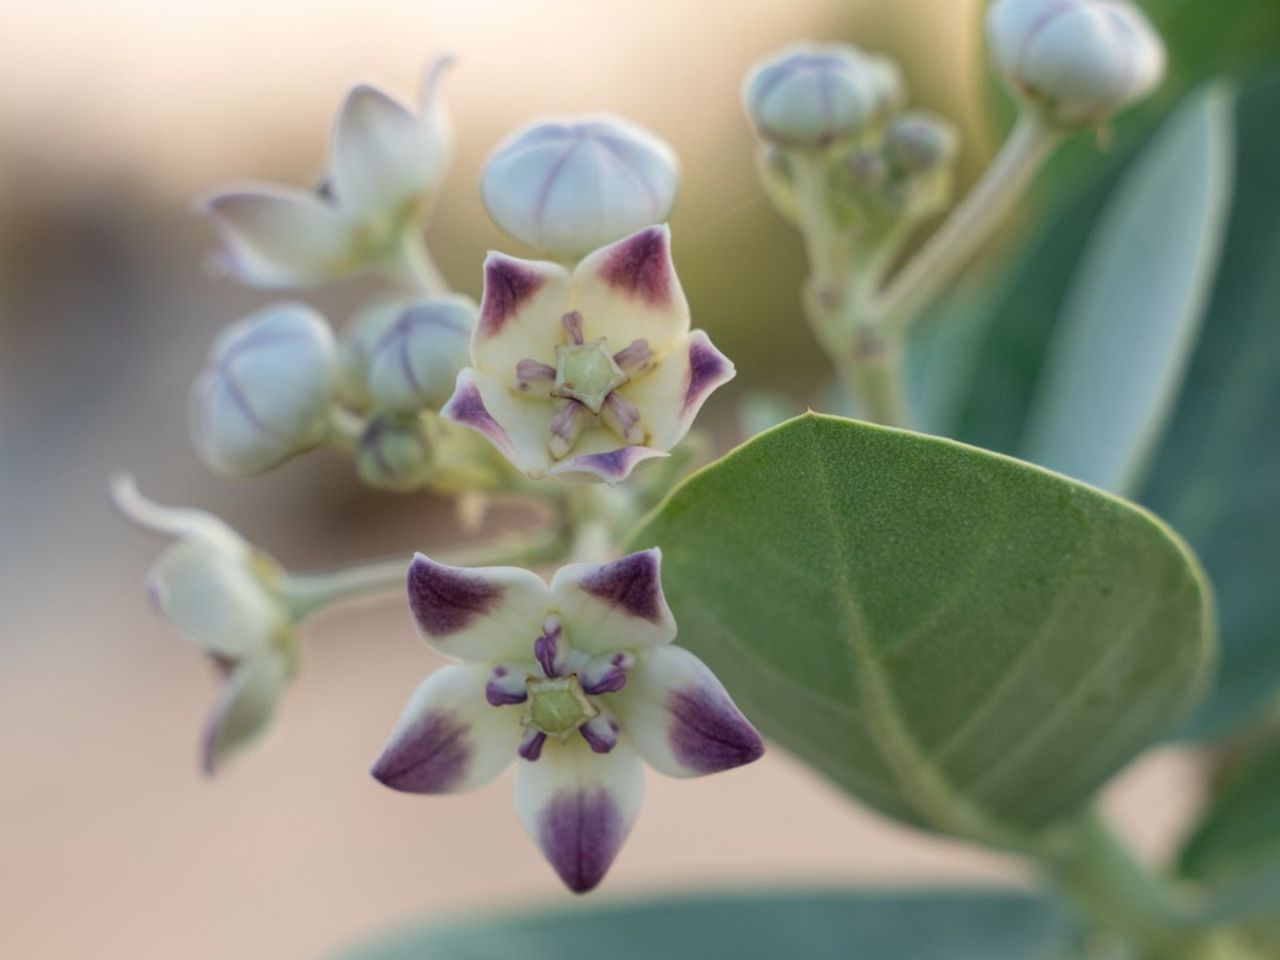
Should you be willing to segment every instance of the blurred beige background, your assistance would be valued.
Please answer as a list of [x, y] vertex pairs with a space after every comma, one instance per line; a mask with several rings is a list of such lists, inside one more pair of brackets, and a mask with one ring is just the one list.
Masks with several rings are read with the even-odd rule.
[[[153, 497], [214, 508], [291, 566], [321, 566], [436, 545], [458, 536], [437, 502], [363, 492], [337, 458], [317, 454], [260, 480], [236, 483], [210, 477], [189, 449], [183, 416], [186, 389], [217, 329], [264, 299], [207, 273], [211, 232], [189, 212], [190, 199], [222, 180], [315, 181], [333, 114], [347, 84], [369, 78], [409, 95], [429, 54], [448, 49], [461, 56], [449, 90], [459, 130], [459, 153], [430, 238], [442, 267], [460, 288], [476, 294], [483, 250], [501, 241], [481, 215], [475, 187], [483, 155], [511, 127], [536, 113], [612, 109], [649, 125], [675, 145], [687, 168], [675, 222], [677, 253], [699, 323], [736, 359], [743, 376], [707, 410], [724, 426], [744, 388], [768, 384], [810, 397], [818, 358], [796, 308], [800, 248], [753, 186], [750, 136], [738, 107], [739, 78], [754, 57], [800, 37], [844, 38], [898, 55], [912, 79], [918, 102], [963, 122], [968, 174], [983, 157], [974, 0], [795, 0], [668, 0], [626, 5], [587, 0], [321, 3], [13, 1], [0, 6], [0, 821], [0, 956], [16, 958], [313, 958], [402, 922], [497, 904], [569, 900], [518, 827], [505, 781], [472, 796], [431, 801], [387, 792], [365, 775], [409, 692], [436, 662], [415, 637], [399, 603], [341, 613], [313, 627], [305, 671], [266, 742], [209, 784], [195, 774], [195, 736], [216, 691], [212, 671], [148, 612], [139, 583], [159, 545], [129, 530], [107, 510], [104, 478], [127, 465]], [[1018, 869], [993, 857], [900, 830], [856, 807], [777, 751], [754, 767], [699, 783], [652, 778], [644, 815], [600, 896], [716, 883], [972, 881], [1019, 877]], [[1188, 760], [1164, 755], [1127, 776], [1111, 804], [1148, 851], [1158, 851], [1190, 802]], [[317, 298], [337, 321], [359, 298], [356, 286]]]

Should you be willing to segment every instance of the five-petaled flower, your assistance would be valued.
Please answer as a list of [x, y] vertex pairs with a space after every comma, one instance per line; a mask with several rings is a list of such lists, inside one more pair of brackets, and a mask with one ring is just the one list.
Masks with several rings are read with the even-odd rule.
[[226, 269], [247, 285], [265, 288], [305, 287], [340, 279], [399, 257], [406, 235], [422, 230], [451, 153], [451, 125], [440, 94], [440, 80], [452, 59], [440, 57], [427, 70], [417, 114], [392, 97], [369, 85], [354, 86], [345, 100], [335, 128], [328, 176], [315, 192], [274, 185], [251, 185], [215, 194], [198, 207], [211, 218], [223, 242], [222, 261]]
[[422, 635], [438, 650], [462, 661], [433, 673], [414, 693], [372, 774], [386, 786], [412, 793], [445, 793], [469, 790], [493, 779], [518, 757], [514, 793], [521, 822], [568, 887], [584, 893], [600, 883], [635, 821], [643, 790], [642, 759], [662, 773], [685, 777], [724, 771], [756, 760], [763, 752], [762, 740], [712, 673], [696, 656], [672, 644], [677, 628], [660, 586], [660, 552], [652, 548], [603, 565], [577, 564], [561, 568], [548, 586], [531, 571], [506, 567], [465, 569], [442, 565], [418, 554], [407, 575], [410, 605]]
[[587, 255], [571, 273], [556, 263], [522, 260], [491, 252], [485, 262], [485, 284], [479, 319], [471, 340], [471, 366], [460, 372], [454, 393], [441, 414], [481, 433], [515, 465], [531, 476], [575, 474], [616, 484], [627, 477], [639, 462], [663, 455], [684, 437], [709, 393], [734, 377], [734, 367], [702, 331], [690, 331], [689, 308], [671, 259], [669, 230], [665, 225], [647, 228]]
[[163, 507], [142, 497], [130, 476], [114, 478], [111, 495], [124, 516], [146, 530], [177, 540], [151, 567], [147, 577], [147, 592], [160, 613], [205, 652], [225, 678], [223, 692], [206, 723], [200, 746], [201, 768], [210, 775], [224, 759], [261, 733], [273, 716], [279, 696], [296, 669], [298, 652], [293, 622], [276, 589], [285, 575], [270, 557], [255, 548], [216, 516], [195, 509]]

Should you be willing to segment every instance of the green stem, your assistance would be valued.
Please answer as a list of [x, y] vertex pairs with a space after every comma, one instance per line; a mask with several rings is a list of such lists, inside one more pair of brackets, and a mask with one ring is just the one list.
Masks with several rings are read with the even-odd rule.
[[332, 448], [348, 456], [354, 456], [358, 451], [361, 438], [367, 425], [364, 417], [336, 404], [330, 407], [327, 429], [323, 442]]
[[[320, 612], [348, 602], [402, 593], [410, 560], [406, 557], [396, 557], [332, 571], [288, 574], [280, 592], [295, 621], [299, 622]], [[565, 555], [567, 548], [565, 531], [558, 526], [531, 534], [513, 534], [486, 543], [432, 551], [433, 559], [456, 566], [481, 566], [498, 565], [531, 566], [559, 559]]]
[[387, 268], [389, 274], [408, 290], [429, 297], [440, 297], [449, 295], [452, 291], [447, 281], [434, 263], [418, 225], [415, 223], [404, 231]]
[[1047, 125], [1032, 111], [1025, 110], [998, 155], [979, 181], [943, 224], [872, 302], [869, 311], [872, 322], [885, 327], [887, 333], [900, 337], [909, 329], [919, 315], [956, 276], [1008, 217], [1049, 155], [1061, 140], [1062, 133]]
[[1127, 943], [1136, 957], [1146, 960], [1205, 960], [1221, 956], [1221, 936], [1211, 931], [1199, 930], [1160, 877], [1140, 865], [1096, 814], [1092, 813], [1051, 836], [1040, 848], [1031, 851], [1052, 881], [1084, 912]]

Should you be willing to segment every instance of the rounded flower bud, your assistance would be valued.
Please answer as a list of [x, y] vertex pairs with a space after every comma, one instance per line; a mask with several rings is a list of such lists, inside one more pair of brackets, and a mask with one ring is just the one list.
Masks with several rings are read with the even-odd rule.
[[904, 84], [897, 66], [887, 58], [866, 53], [846, 44], [794, 46], [761, 61], [747, 75], [744, 91], [745, 106], [762, 140], [793, 147], [821, 147], [839, 139], [857, 136], [887, 114], [904, 96]]
[[884, 147], [888, 160], [898, 169], [909, 174], [925, 174], [950, 164], [955, 158], [958, 147], [958, 138], [954, 127], [946, 121], [925, 112], [911, 112], [893, 119], [887, 127], [884, 138]]
[[356, 459], [357, 472], [363, 481], [373, 487], [399, 492], [406, 492], [424, 487], [431, 473], [434, 463], [433, 449], [421, 418], [411, 414], [382, 414], [372, 420], [362, 434]]
[[644, 228], [667, 220], [673, 206], [678, 186], [679, 164], [672, 147], [639, 126], [608, 114], [563, 121], [542, 121], [516, 132], [497, 148], [486, 163], [481, 182], [482, 200], [492, 220], [509, 235], [546, 255], [573, 259]]
[[321, 441], [327, 430], [330, 399], [335, 377], [335, 352], [332, 334], [325, 320], [311, 308], [297, 303], [280, 303], [261, 310], [229, 328], [215, 341], [208, 363], [193, 385], [190, 408], [191, 428], [197, 449], [213, 469], [231, 475], [247, 475], [262, 472]]
[[1014, 90], [1041, 111], [1054, 125], [1071, 126], [1093, 123], [1149, 94], [1162, 81], [1167, 60], [1163, 42], [1143, 11], [1126, 0], [997, 0], [988, 11], [986, 29], [993, 59]]

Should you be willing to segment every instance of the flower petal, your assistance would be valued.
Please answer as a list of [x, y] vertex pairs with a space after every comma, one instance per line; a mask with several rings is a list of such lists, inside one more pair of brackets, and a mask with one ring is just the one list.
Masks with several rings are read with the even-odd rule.
[[426, 679], [412, 695], [384, 750], [371, 769], [371, 774], [384, 785], [402, 792], [434, 794], [460, 792], [476, 788], [493, 779], [515, 759], [523, 731], [517, 709], [491, 706], [484, 691], [490, 671], [480, 665], [465, 664], [442, 667]]
[[277, 702], [289, 675], [287, 660], [278, 651], [270, 650], [243, 662], [232, 672], [212, 713], [206, 722], [201, 744], [201, 766], [206, 775], [213, 775], [226, 757], [247, 745], [264, 730], [274, 714]]
[[[625, 446], [606, 451], [590, 453], [579, 453], [560, 462], [546, 471], [546, 476], [578, 476], [615, 485], [627, 479], [640, 463], [650, 459], [666, 457], [667, 452], [643, 446]], [[609, 437], [612, 443], [617, 443], [616, 438]]]
[[640, 652], [622, 690], [608, 696], [609, 708], [616, 712], [629, 739], [653, 768], [670, 776], [689, 777], [718, 772], [753, 762], [763, 754], [764, 746], [759, 734], [736, 706], [723, 686], [706, 665], [689, 651], [674, 645]]
[[661, 550], [652, 548], [600, 565], [583, 563], [564, 566], [557, 571], [551, 583], [551, 599], [563, 623], [568, 643], [576, 650], [595, 655], [636, 648], [652, 647], [670, 643], [676, 635], [676, 623], [663, 595], [660, 576]]
[[517, 468], [532, 476], [541, 476], [552, 464], [548, 446], [555, 406], [543, 400], [518, 397], [493, 378], [471, 368], [465, 368], [458, 374], [454, 393], [441, 412], [442, 417], [474, 430], [483, 436]]
[[635, 753], [622, 742], [606, 754], [596, 754], [583, 739], [575, 737], [564, 743], [546, 740], [538, 760], [518, 763], [514, 790], [518, 813], [526, 830], [569, 889], [582, 894], [597, 886], [611, 866], [636, 819], [643, 797], [643, 768]]
[[147, 576], [148, 594], [164, 617], [207, 652], [236, 659], [256, 654], [271, 644], [288, 623], [288, 615], [249, 565], [247, 558], [228, 554], [200, 540], [184, 539], [173, 545], [153, 565]]
[[581, 261], [573, 273], [574, 307], [583, 313], [586, 340], [604, 337], [612, 350], [621, 350], [636, 339], [647, 339], [654, 350], [661, 353], [690, 330], [689, 308], [671, 257], [669, 229], [665, 224], [648, 228], [593, 252]]
[[[422, 637], [443, 653], [464, 660], [492, 663], [506, 659], [529, 660], [551, 603], [547, 585], [533, 572], [513, 567], [461, 568], [438, 563], [418, 553], [410, 566], [407, 579], [409, 604]], [[483, 683], [478, 698], [484, 700]]]
[[564, 342], [561, 318], [569, 311], [570, 277], [565, 269], [551, 262], [523, 260], [491, 251], [484, 262], [484, 285], [479, 318], [472, 338], [471, 353], [473, 366], [507, 386], [515, 386], [517, 365], [525, 358], [548, 363], [555, 363], [556, 346]]
[[658, 361], [654, 369], [620, 388], [619, 392], [639, 409], [642, 422], [649, 431], [649, 445], [662, 450], [669, 450], [684, 438], [705, 401], [715, 389], [733, 379], [736, 373], [733, 363], [717, 349], [703, 331], [695, 330]]
[[241, 283], [265, 289], [310, 286], [341, 278], [353, 272], [359, 264], [352, 255], [350, 234], [344, 218], [332, 207], [311, 194], [289, 188], [265, 186], [214, 195], [199, 206], [202, 213], [210, 217], [223, 243], [224, 265]]
[[247, 556], [250, 550], [248, 543], [228, 525], [213, 514], [192, 508], [163, 506], [145, 497], [138, 489], [134, 478], [127, 474], [116, 474], [110, 480], [110, 495], [117, 508], [127, 520], [151, 532], [167, 537], [199, 539], [232, 555]]
[[393, 216], [404, 212], [403, 208], [427, 195], [443, 173], [447, 153], [435, 130], [421, 122], [410, 109], [391, 96], [371, 86], [361, 84], [349, 92], [340, 113], [334, 135], [331, 167], [333, 196], [339, 207], [353, 216]]

